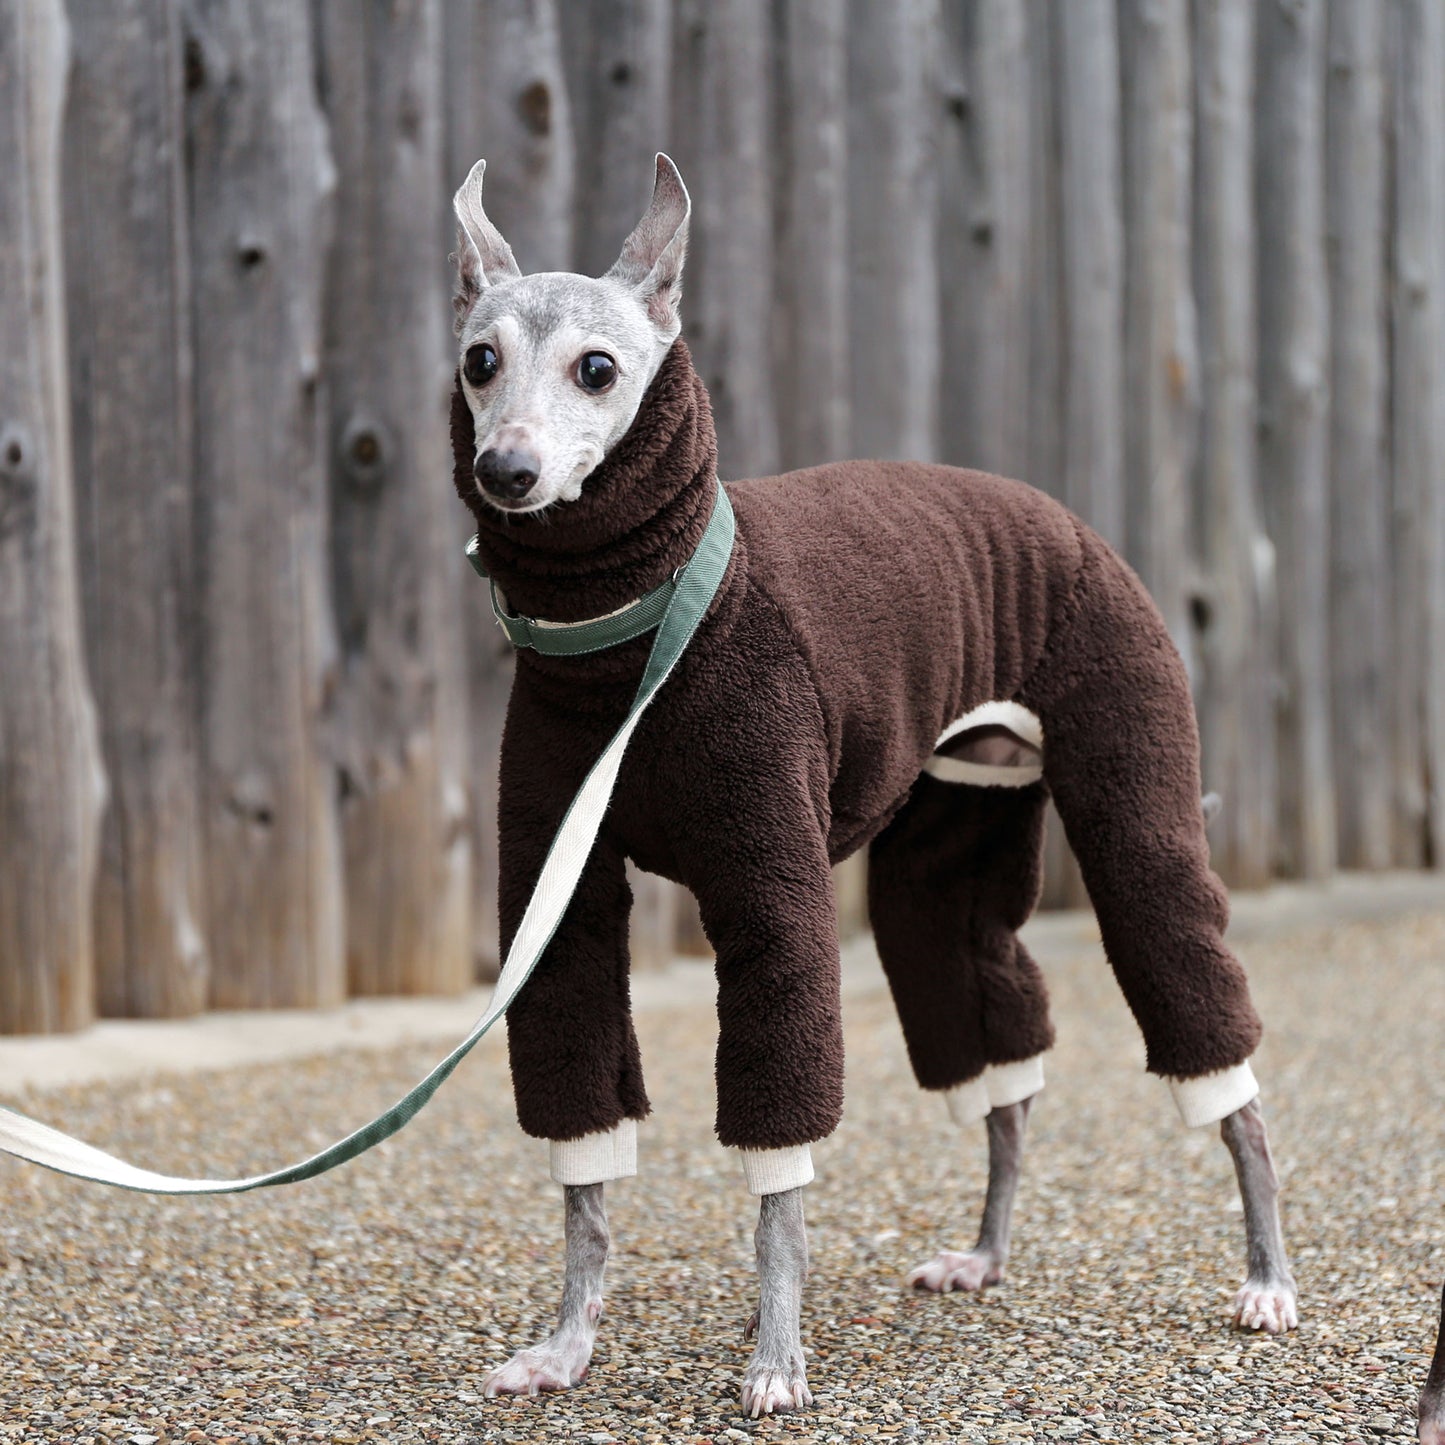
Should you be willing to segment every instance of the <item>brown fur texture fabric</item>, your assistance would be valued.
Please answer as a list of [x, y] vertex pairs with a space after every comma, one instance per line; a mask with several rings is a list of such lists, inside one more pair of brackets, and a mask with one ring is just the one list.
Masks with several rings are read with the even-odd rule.
[[[806, 1143], [830, 1134], [842, 1113], [843, 1054], [831, 864], [874, 839], [870, 895], [880, 944], [920, 1082], [941, 1089], [1046, 1047], [1051, 1038], [1042, 979], [1014, 935], [1037, 896], [1043, 788], [979, 790], [919, 776], [944, 727], [984, 701], [1016, 700], [1043, 720], [1045, 770], [1100, 918], [1106, 949], [1147, 1042], [1151, 1071], [1188, 1078], [1243, 1062], [1260, 1035], [1241, 968], [1223, 943], [1225, 894], [1209, 869], [1200, 805], [1197, 737], [1187, 680], [1157, 611], [1127, 566], [1063, 507], [1026, 485], [953, 468], [910, 463], [849, 463], [727, 485], [739, 525], [732, 562], [708, 618], [634, 737], [596, 847], [562, 925], [507, 1017], [515, 1096], [523, 1129], [544, 1139], [575, 1139], [649, 1112], [629, 1009], [626, 858], [692, 889], [718, 960], [717, 1131], [723, 1144], [762, 1150]], [[706, 393], [681, 342], [668, 355], [629, 433], [571, 503], [517, 518], [491, 510], [472, 484], [472, 419], [458, 388], [452, 417], [457, 489], [477, 519], [482, 559], [514, 611], [564, 622], [599, 615], [642, 595], [688, 558], [710, 515], [716, 449]], [[587, 771], [627, 712], [651, 637], [580, 658], [519, 656], [501, 754], [500, 824], [502, 940], [513, 936], [553, 834]]]

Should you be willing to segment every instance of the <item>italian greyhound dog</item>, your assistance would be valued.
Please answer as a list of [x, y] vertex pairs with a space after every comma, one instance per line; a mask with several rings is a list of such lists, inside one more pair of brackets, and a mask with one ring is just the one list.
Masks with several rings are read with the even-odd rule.
[[[730, 565], [706, 620], [633, 738], [608, 814], [563, 922], [507, 1019], [513, 1083], [522, 1128], [550, 1142], [552, 1176], [565, 1190], [565, 1262], [558, 1327], [487, 1377], [488, 1396], [568, 1389], [585, 1378], [598, 1328], [609, 1245], [604, 1183], [636, 1173], [637, 1124], [649, 1111], [628, 1003], [626, 860], [690, 887], [718, 959], [717, 1131], [761, 1203], [755, 1239], [760, 1301], [745, 1330], [757, 1343], [741, 1382], [741, 1410], [752, 1417], [809, 1406], [799, 1315], [808, 1261], [802, 1190], [813, 1176], [809, 1144], [834, 1130], [842, 1109], [842, 1042], [831, 864], [867, 846], [871, 920], [919, 1084], [942, 1095], [956, 1123], [986, 1125], [990, 1166], [981, 1229], [972, 1249], [941, 1251], [909, 1276], [920, 1290], [979, 1290], [1003, 1278], [1029, 1109], [1052, 1038], [1042, 977], [1016, 936], [1037, 899], [1044, 799], [1053, 796], [1083, 871], [1110, 961], [1146, 1039], [1149, 1070], [1168, 1082], [1187, 1125], [1219, 1124], [1243, 1195], [1248, 1276], [1233, 1305], [1238, 1327], [1278, 1332], [1296, 1325], [1296, 1295], [1278, 1221], [1276, 1178], [1249, 1058], [1260, 1034], [1241, 967], [1222, 941], [1227, 905], [1204, 844], [1197, 736], [1187, 680], [1157, 611], [1128, 567], [1078, 519], [1033, 487], [952, 467], [848, 462], [725, 487], [737, 529]], [[722, 500], [708, 398], [678, 334], [690, 201], [673, 162], [659, 154], [651, 203], [606, 275], [524, 274], [482, 207], [482, 161], [457, 192], [459, 365], [451, 412], [457, 487], [479, 530], [474, 546], [503, 622], [525, 618], [530, 637], [616, 614], [677, 579]], [[626, 713], [650, 643], [645, 635], [575, 657], [522, 645], [502, 744], [499, 815], [503, 941], [514, 935], [550, 842], [582, 779]]]

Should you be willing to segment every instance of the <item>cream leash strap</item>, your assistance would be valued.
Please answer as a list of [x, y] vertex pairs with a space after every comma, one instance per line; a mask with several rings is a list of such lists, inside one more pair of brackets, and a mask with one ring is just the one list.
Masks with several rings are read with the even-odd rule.
[[350, 1160], [399, 1131], [422, 1109], [474, 1045], [502, 1016], [542, 956], [571, 901], [615, 787], [623, 755], [641, 717], [676, 665], [706, 614], [725, 575], [732, 551], [735, 521], [725, 490], [719, 483], [712, 515], [698, 549], [676, 578], [629, 714], [588, 774], [555, 836], [485, 1012], [463, 1041], [387, 1112], [307, 1160], [273, 1172], [240, 1179], [198, 1180], [170, 1176], [139, 1168], [0, 1105], [0, 1150], [69, 1175], [132, 1190], [173, 1195], [237, 1193], [309, 1179]]

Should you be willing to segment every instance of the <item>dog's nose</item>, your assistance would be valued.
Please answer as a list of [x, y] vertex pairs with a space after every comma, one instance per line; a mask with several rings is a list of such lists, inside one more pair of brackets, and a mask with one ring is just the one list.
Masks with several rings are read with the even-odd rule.
[[538, 479], [541, 464], [539, 458], [528, 451], [487, 449], [477, 457], [474, 466], [474, 475], [481, 488], [497, 498], [520, 499], [531, 489]]

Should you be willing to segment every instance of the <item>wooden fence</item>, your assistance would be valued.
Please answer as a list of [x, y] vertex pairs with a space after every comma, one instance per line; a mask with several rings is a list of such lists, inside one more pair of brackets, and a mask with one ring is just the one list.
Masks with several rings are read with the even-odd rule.
[[[746, 476], [844, 455], [933, 457], [1020, 475], [1058, 495], [1128, 553], [1156, 596], [1195, 678], [1208, 785], [1226, 799], [1212, 836], [1220, 872], [1244, 887], [1346, 867], [1438, 867], [1445, 850], [1445, 10], [1434, 0], [128, 0], [0, 0], [0, 824], [0, 1032], [74, 1028], [102, 1015], [183, 1015], [208, 1006], [327, 1004], [352, 993], [458, 991], [496, 958], [493, 778], [510, 661], [459, 552], [467, 521], [448, 490], [450, 193], [478, 154], [488, 156], [488, 206], [526, 269], [606, 267], [646, 200], [655, 148], [677, 158], [695, 199], [686, 332], [715, 402], [724, 477]], [[690, 924], [671, 889], [639, 879], [638, 952], [666, 953]], [[1049, 898], [1078, 897], [1066, 856], [1051, 844]], [[856, 868], [839, 880], [850, 915], [860, 911]]]

